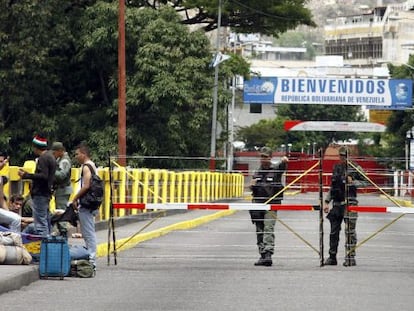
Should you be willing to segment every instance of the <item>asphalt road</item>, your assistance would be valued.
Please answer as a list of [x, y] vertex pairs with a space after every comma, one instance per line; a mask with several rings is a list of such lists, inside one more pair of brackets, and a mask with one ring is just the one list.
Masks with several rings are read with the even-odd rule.
[[[412, 310], [414, 303], [414, 216], [409, 213], [357, 249], [357, 267], [330, 266], [320, 267], [319, 255], [279, 222], [276, 226], [276, 241], [277, 247], [273, 267], [254, 267], [253, 262], [258, 258], [255, 242], [254, 227], [249, 220], [248, 212], [240, 211], [190, 230], [172, 232], [167, 235], [141, 243], [126, 251], [119, 253], [117, 265], [107, 265], [106, 258], [100, 258], [97, 276], [93, 279], [67, 278], [63, 280], [39, 280], [24, 288], [1, 295], [1, 305], [6, 310], [125, 310], [198, 310], [202, 311], [233, 310], [376, 310]], [[293, 230], [315, 248], [319, 249], [318, 212], [279, 212], [278, 216]], [[398, 214], [360, 214], [357, 228], [359, 241], [363, 241], [396, 218]], [[329, 225], [325, 220], [325, 258], [327, 253]], [[339, 257], [343, 257], [344, 249], [343, 245], [344, 239], [342, 231]]]

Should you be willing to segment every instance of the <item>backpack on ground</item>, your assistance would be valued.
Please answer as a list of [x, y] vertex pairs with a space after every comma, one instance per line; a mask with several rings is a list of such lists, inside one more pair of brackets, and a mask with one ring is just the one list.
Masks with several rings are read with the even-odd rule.
[[89, 278], [94, 277], [95, 273], [93, 264], [88, 260], [86, 259], [79, 259], [75, 260], [71, 260], [71, 270], [70, 274], [72, 277]]
[[87, 193], [79, 199], [81, 206], [93, 211], [99, 208], [99, 207], [102, 203], [103, 199], [104, 191], [103, 181], [101, 179], [95, 172], [95, 171], [90, 164], [84, 164], [90, 169], [92, 176], [90, 184], [90, 187]]

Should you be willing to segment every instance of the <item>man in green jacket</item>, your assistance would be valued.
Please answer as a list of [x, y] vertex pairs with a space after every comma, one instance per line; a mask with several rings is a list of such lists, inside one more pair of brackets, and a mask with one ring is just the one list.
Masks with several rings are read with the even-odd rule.
[[71, 170], [72, 166], [70, 158], [68, 155], [62, 142], [53, 142], [51, 149], [56, 160], [56, 167], [54, 187], [54, 193], [56, 205], [56, 208], [59, 209], [65, 210], [71, 194], [72, 193], [71, 178]]

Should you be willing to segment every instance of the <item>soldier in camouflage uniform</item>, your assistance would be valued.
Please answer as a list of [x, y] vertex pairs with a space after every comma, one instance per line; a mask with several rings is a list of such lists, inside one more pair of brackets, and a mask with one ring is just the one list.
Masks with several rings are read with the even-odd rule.
[[[324, 202], [324, 208], [331, 225], [329, 249], [329, 258], [325, 261], [324, 265], [337, 265], [337, 258], [336, 258], [342, 221], [345, 223], [345, 234], [346, 238], [345, 247], [345, 260], [343, 265], [347, 267], [356, 265], [355, 254], [355, 247], [357, 243], [356, 225], [358, 214], [355, 212], [348, 212], [345, 205], [354, 206], [358, 205], [357, 196], [357, 186], [362, 185], [361, 179], [364, 179], [356, 170], [347, 165], [348, 149], [342, 146], [339, 150], [340, 162], [334, 166], [332, 176], [331, 186]], [[332, 208], [328, 207], [332, 200]], [[357, 170], [362, 170], [359, 166]]]
[[[253, 196], [253, 202], [257, 203], [280, 204], [283, 197], [283, 192], [276, 197], [273, 196], [283, 189], [281, 178], [287, 167], [288, 158], [286, 156], [282, 157], [280, 161], [276, 163], [271, 163], [272, 153], [271, 149], [267, 147], [263, 147], [260, 151], [261, 161], [260, 168], [254, 174], [252, 178], [251, 188]], [[272, 256], [274, 252], [274, 229], [276, 218], [276, 211], [265, 211], [251, 210], [250, 213], [252, 222], [256, 227], [257, 244], [260, 257], [258, 261], [253, 265], [257, 266], [272, 266]]]
[[57, 165], [55, 174], [54, 189], [55, 200], [57, 209], [65, 210], [71, 194], [72, 193], [71, 178], [71, 166], [72, 168], [71, 160], [65, 149], [63, 144], [60, 142], [53, 142], [51, 149], [56, 160]]

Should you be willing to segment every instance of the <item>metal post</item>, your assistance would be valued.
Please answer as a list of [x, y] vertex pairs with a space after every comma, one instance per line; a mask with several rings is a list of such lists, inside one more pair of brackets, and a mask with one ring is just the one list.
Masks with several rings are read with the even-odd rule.
[[349, 204], [349, 187], [350, 185], [348, 180], [349, 164], [349, 150], [347, 147], [346, 152], [345, 173], [345, 206], [344, 219], [347, 219], [345, 226], [346, 226], [346, 240], [345, 253], [346, 251], [345, 258], [345, 262], [348, 263], [350, 262], [350, 258], [351, 246], [350, 248], [351, 243], [350, 222], [350, 211], [348, 210]]
[[118, 161], [121, 166], [126, 166], [126, 73], [125, 50], [125, 0], [119, 0], [119, 7], [118, 30], [119, 35], [118, 42], [118, 154], [119, 158]]
[[229, 114], [229, 138], [228, 159], [227, 171], [232, 171], [233, 167], [233, 158], [234, 148], [233, 144], [234, 140], [234, 119], [235, 99], [236, 79], [235, 75], [234, 77], [233, 75], [232, 82], [232, 95], [231, 108]]
[[408, 131], [406, 132], [405, 149], [405, 170], [408, 171], [409, 167], [408, 158], [409, 160], [409, 145], [410, 135], [410, 131]]
[[319, 247], [320, 263], [320, 267], [324, 266], [324, 229], [323, 222], [324, 224], [323, 197], [323, 177], [322, 156], [322, 149], [319, 149], [319, 175], [318, 173], [319, 181], [319, 203], [320, 207], [319, 214]]
[[[218, 85], [219, 61], [215, 67], [214, 77], [213, 98], [212, 126], [211, 135], [211, 144], [210, 159], [210, 163], [209, 167], [211, 171], [215, 171], [215, 165], [216, 143], [217, 114], [218, 92]], [[216, 57], [220, 51], [220, 43], [221, 21], [221, 0], [219, 0], [218, 15], [217, 29], [216, 50]]]
[[414, 163], [412, 163], [413, 159], [414, 151], [414, 126], [407, 132], [409, 133], [408, 138], [409, 138], [407, 151], [408, 151], [407, 161], [408, 165], [407, 167], [407, 171], [411, 170], [414, 165]]

